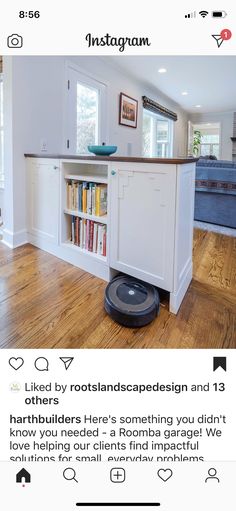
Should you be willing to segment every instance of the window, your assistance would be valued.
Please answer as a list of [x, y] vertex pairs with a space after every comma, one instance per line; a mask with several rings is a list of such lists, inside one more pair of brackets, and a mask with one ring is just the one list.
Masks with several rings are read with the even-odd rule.
[[98, 128], [99, 100], [99, 90], [88, 87], [78, 82], [77, 83], [77, 121], [76, 152], [80, 154], [88, 153], [88, 145], [98, 144], [99, 129]]
[[2, 187], [3, 189], [4, 185], [4, 169], [3, 164], [4, 166], [3, 159], [3, 77], [1, 73], [0, 76], [0, 188]]
[[198, 156], [202, 156], [215, 155], [219, 160], [220, 156], [220, 123], [200, 123], [193, 126], [194, 131], [199, 131], [201, 135], [201, 140], [198, 152]]
[[220, 137], [219, 133], [217, 134], [203, 134], [201, 135], [200, 154], [203, 156], [209, 155], [213, 155], [217, 157], [218, 160], [220, 156]]
[[144, 108], [143, 113], [143, 157], [155, 157], [166, 158], [172, 156], [173, 148], [173, 121], [166, 118], [160, 115], [147, 111]]
[[66, 146], [69, 152], [80, 154], [89, 154], [88, 145], [102, 144], [102, 142], [106, 142], [106, 85], [83, 73], [73, 67], [68, 66], [68, 91], [67, 114], [67, 125]]

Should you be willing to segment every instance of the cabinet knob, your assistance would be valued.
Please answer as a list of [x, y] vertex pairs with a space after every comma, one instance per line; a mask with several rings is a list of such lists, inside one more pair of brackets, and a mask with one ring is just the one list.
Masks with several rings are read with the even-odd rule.
[[54, 166], [53, 169], [56, 170], [60, 167]]
[[112, 176], [116, 175], [116, 171], [114, 170], [112, 170], [111, 173]]

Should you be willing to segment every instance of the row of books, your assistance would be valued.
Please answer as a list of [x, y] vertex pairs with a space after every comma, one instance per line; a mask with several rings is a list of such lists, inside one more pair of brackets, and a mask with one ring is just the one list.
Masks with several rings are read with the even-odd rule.
[[98, 223], [91, 220], [82, 219], [78, 217], [72, 216], [71, 237], [71, 242], [81, 248], [100, 255], [106, 256], [106, 226]]
[[67, 183], [67, 207], [68, 209], [85, 213], [98, 216], [102, 216], [107, 214], [107, 184], [98, 184], [91, 182], [80, 182], [72, 180]]

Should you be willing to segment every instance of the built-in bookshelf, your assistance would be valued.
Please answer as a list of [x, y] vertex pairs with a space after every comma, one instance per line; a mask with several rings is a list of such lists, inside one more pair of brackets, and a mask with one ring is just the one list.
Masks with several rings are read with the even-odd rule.
[[61, 241], [63, 245], [70, 248], [79, 253], [86, 254], [105, 262], [107, 257], [108, 199], [108, 165], [79, 163], [75, 164], [71, 162], [64, 162], [62, 168], [62, 192], [61, 196], [63, 211], [61, 235]]
[[[170, 311], [176, 314], [191, 281], [192, 275], [192, 246], [194, 199], [195, 159], [168, 160], [142, 159], [101, 160], [76, 157], [45, 157], [27, 155], [27, 241], [74, 266], [106, 281], [110, 281], [117, 273], [122, 272], [154, 285], [170, 293]], [[94, 209], [87, 211], [80, 211], [79, 202], [76, 207], [68, 207], [67, 200], [68, 184], [73, 182], [107, 185], [107, 212], [102, 215], [94, 214]], [[77, 232], [75, 239], [75, 223], [82, 220], [88, 221], [88, 229], [86, 223], [86, 234], [92, 232], [95, 224], [100, 225], [100, 244], [106, 228], [106, 252], [102, 252], [102, 246], [97, 252], [96, 244], [81, 243]], [[78, 286], [80, 286], [80, 274], [78, 274]], [[89, 281], [82, 278], [83, 285]], [[154, 222], [156, 229], [150, 229]]]

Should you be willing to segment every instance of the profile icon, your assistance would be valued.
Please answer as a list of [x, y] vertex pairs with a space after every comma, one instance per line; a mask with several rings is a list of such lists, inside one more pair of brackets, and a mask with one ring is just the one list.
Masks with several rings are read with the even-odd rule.
[[208, 476], [205, 480], [205, 483], [207, 483], [212, 480], [215, 481], [220, 482], [219, 478], [217, 476], [217, 470], [214, 468], [210, 468], [208, 471]]

